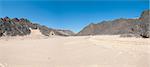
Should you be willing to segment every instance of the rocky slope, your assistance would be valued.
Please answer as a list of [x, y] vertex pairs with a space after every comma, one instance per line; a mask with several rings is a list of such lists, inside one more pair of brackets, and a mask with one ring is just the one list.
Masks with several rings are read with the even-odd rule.
[[[50, 35], [50, 32], [54, 32], [55, 35], [66, 36], [73, 35], [67, 32], [59, 32], [58, 30], [46, 27], [46, 26], [30, 22], [29, 20], [22, 18], [19, 19], [17, 18], [10, 19], [9, 17], [4, 17], [6, 18], [0, 18], [0, 36], [23, 36], [31, 34], [31, 30], [33, 29], [33, 30], [37, 29], [40, 30], [40, 31], [43, 35], [48, 36]], [[67, 35], [65, 34], [68, 33]]]
[[140, 18], [138, 19], [140, 19], [142, 23], [140, 24], [142, 27], [141, 26], [142, 30], [143, 30], [141, 35], [144, 37], [149, 37], [150, 39], [150, 18], [149, 13], [150, 15], [150, 10], [147, 10], [142, 13]]
[[77, 34], [78, 36], [91, 35], [117, 35], [119, 34], [127, 36], [130, 35], [140, 37], [149, 38], [150, 36], [150, 25], [149, 27], [150, 23], [150, 19], [149, 15], [150, 11], [148, 10], [144, 11], [143, 11], [140, 18], [136, 19], [126, 19], [122, 18], [110, 21], [104, 21], [96, 24], [92, 23], [87, 26], [84, 28], [78, 33]]
[[65, 30], [57, 29], [57, 32], [64, 34], [66, 36], [74, 36], [75, 34], [75, 33], [69, 30]]

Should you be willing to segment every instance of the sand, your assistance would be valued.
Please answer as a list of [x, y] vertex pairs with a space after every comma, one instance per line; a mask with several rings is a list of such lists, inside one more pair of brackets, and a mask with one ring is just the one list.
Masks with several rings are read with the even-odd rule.
[[58, 36], [44, 37], [39, 37], [40, 33], [36, 36], [32, 37], [22, 37], [6, 38], [0, 39], [0, 67], [150, 67], [150, 39], [134, 38], [121, 38], [118, 36], [103, 35], [99, 36], [78, 36], [62, 37]]

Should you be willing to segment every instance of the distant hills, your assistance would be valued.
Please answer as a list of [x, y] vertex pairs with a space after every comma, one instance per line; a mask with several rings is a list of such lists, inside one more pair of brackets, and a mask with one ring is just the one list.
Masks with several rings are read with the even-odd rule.
[[136, 19], [126, 19], [122, 18], [110, 21], [104, 21], [96, 24], [92, 23], [85, 27], [78, 33], [75, 35], [79, 36], [94, 35], [116, 35], [129, 36], [133, 36], [140, 37], [149, 38], [150, 36], [150, 20], [149, 13], [150, 15], [150, 10], [146, 10], [144, 11], [143, 11], [140, 17]]
[[41, 33], [46, 36], [54, 35], [63, 36], [75, 36], [73, 35], [79, 36], [96, 35], [120, 35], [124, 37], [137, 37], [150, 38], [150, 20], [149, 13], [150, 15], [150, 10], [146, 10], [144, 11], [143, 11], [140, 17], [136, 19], [125, 19], [123, 18], [117, 19], [110, 21], [103, 21], [99, 23], [96, 24], [92, 23], [85, 27], [79, 32], [76, 34], [73, 32], [69, 30], [65, 30], [49, 28], [46, 26], [35, 23], [33, 23], [27, 19], [23, 18], [17, 19], [19, 18], [12, 18], [12, 19], [8, 17], [2, 18], [0, 18], [0, 36], [21, 36], [30, 35], [32, 33], [31, 30], [40, 30]]

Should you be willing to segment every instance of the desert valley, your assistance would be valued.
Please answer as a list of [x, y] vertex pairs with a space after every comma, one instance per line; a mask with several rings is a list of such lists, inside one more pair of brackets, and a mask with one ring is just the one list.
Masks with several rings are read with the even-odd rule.
[[17, 19], [19, 18], [14, 18], [12, 19], [8, 17], [2, 18], [0, 20], [0, 67], [150, 67], [150, 19], [149, 15], [150, 11], [145, 9], [139, 18], [134, 19], [118, 19], [110, 21], [105, 21], [95, 24], [92, 23], [87, 26], [77, 33], [73, 33], [73, 32], [69, 30], [55, 29], [35, 23], [23, 18]]

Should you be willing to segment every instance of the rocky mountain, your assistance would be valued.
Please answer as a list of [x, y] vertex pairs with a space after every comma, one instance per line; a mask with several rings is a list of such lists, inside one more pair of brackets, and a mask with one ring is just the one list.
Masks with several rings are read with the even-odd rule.
[[92, 23], [87, 26], [84, 28], [78, 33], [76, 35], [80, 36], [91, 35], [127, 35], [125, 36], [129, 35], [133, 35], [134, 36], [147, 38], [150, 37], [150, 25], [149, 27], [150, 23], [150, 19], [149, 15], [150, 11], [148, 10], [144, 11], [143, 11], [140, 18], [136, 19], [126, 19], [122, 18], [110, 21], [103, 21], [99, 23], [96, 24]]
[[46, 36], [50, 36], [52, 31], [53, 33], [53, 34], [61, 36], [67, 36], [72, 35], [72, 33], [63, 31], [61, 33], [60, 30], [58, 30], [46, 27], [46, 26], [35, 23], [33, 23], [26, 19], [22, 18], [18, 19], [19, 18], [14, 18], [12, 19], [8, 17], [4, 17], [6, 18], [0, 18], [0, 36], [22, 36], [29, 35], [31, 32], [32, 34], [31, 30], [35, 30], [36, 29], [40, 30], [41, 33]]
[[80, 32], [76, 34], [69, 30], [65, 30], [49, 28], [49, 27], [35, 23], [33, 23], [27, 19], [23, 18], [17, 19], [19, 18], [14, 18], [12, 19], [8, 17], [2, 18], [0, 18], [0, 36], [21, 36], [30, 35], [32, 33], [31, 30], [35, 30], [36, 29], [40, 31], [43, 35], [48, 36], [52, 35], [65, 36], [71, 36], [75, 35], [79, 36], [94, 35], [120, 35], [124, 37], [129, 36], [134, 36], [139, 37], [150, 38], [150, 20], [149, 13], [150, 15], [150, 10], [146, 10], [144, 11], [143, 11], [140, 17], [136, 19], [125, 19], [123, 18], [117, 19], [110, 21], [103, 21], [99, 23], [96, 24], [92, 23], [87, 26], [80, 31]]

